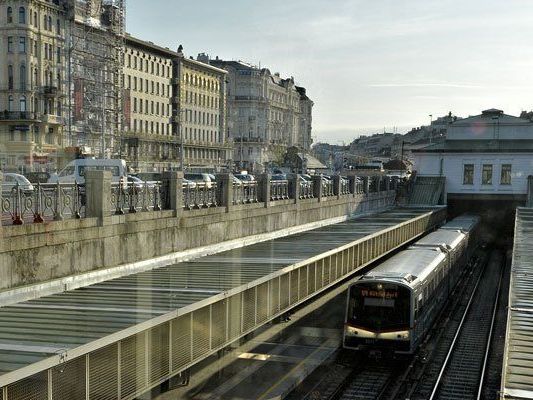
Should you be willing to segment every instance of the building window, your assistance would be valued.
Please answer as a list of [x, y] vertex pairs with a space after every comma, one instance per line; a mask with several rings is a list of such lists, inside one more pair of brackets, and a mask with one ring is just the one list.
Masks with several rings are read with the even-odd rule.
[[26, 53], [26, 37], [20, 37], [19, 40], [19, 53]]
[[13, 12], [12, 7], [7, 7], [7, 23], [12, 23], [13, 21]]
[[511, 179], [512, 165], [510, 164], [502, 164], [501, 169], [501, 175], [500, 184], [503, 185], [511, 185]]
[[25, 91], [26, 89], [26, 69], [25, 65], [21, 65], [20, 68], [20, 89], [21, 91]]
[[57, 47], [56, 51], [56, 55], [57, 63], [61, 63], [61, 48], [59, 47]]
[[491, 164], [483, 164], [482, 169], [482, 184], [485, 185], [492, 185], [492, 179], [493, 165]]
[[25, 24], [26, 22], [26, 9], [24, 7], [20, 7], [19, 10], [19, 24]]
[[12, 53], [13, 51], [13, 38], [14, 37], [10, 36], [8, 38], [8, 45], [7, 49], [8, 53]]
[[8, 89], [12, 90], [13, 88], [14, 83], [13, 72], [13, 67], [14, 66], [10, 65], [8, 67]]
[[474, 181], [474, 165], [472, 164], [466, 164], [464, 165], [463, 184], [466, 185], [473, 185]]
[[25, 96], [21, 96], [20, 99], [20, 111], [22, 112], [26, 112], [26, 98]]
[[52, 17], [50, 16], [48, 16], [48, 30], [52, 31], [53, 28], [52, 23]]
[[13, 111], [14, 100], [12, 95], [11, 94], [8, 98], [8, 111], [11, 112]]
[[57, 19], [56, 23], [56, 27], [57, 35], [60, 35], [61, 33], [61, 23], [60, 19]]

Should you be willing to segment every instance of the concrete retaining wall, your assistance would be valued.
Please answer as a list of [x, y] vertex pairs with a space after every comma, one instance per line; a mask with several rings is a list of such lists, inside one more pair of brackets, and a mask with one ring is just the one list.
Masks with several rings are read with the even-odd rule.
[[267, 207], [262, 203], [233, 206], [230, 210], [225, 207], [175, 212], [175, 210], [129, 214], [117, 216], [79, 219], [18, 226], [4, 226], [0, 233], [3, 237], [0, 244], [0, 291], [74, 275], [129, 264], [199, 247], [276, 231], [320, 221], [367, 212], [377, 211], [391, 207], [395, 198], [395, 191], [384, 191], [377, 193], [341, 195], [323, 199], [288, 200], [270, 202]]

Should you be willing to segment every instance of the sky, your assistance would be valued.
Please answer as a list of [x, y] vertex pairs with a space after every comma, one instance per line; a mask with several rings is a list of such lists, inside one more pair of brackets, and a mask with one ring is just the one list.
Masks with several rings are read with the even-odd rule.
[[196, 57], [201, 51], [228, 60], [240, 60], [265, 67], [286, 77], [293, 76], [298, 85], [306, 87], [308, 95], [315, 103], [313, 111], [313, 140], [336, 144], [347, 143], [360, 135], [394, 130], [403, 133], [414, 127], [430, 123], [429, 115], [438, 116], [451, 112], [455, 115], [464, 116], [479, 114], [481, 110], [495, 107], [513, 115], [533, 108], [533, 53], [531, 43], [533, 35], [533, 0], [271, 0], [267, 2], [244, 0], [205, 0], [201, 1], [169, 0], [127, 0], [127, 31], [133, 35], [174, 50], [182, 43], [186, 55]]

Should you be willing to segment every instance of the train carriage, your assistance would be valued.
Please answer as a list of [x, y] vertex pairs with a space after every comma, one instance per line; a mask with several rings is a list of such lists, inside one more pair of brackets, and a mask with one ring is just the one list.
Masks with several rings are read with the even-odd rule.
[[467, 260], [468, 240], [469, 234], [473, 232], [478, 223], [477, 217], [454, 220], [448, 225], [424, 237], [405, 250], [395, 255], [363, 276], [349, 287], [343, 344], [345, 348], [354, 349], [387, 349], [399, 353], [409, 354], [414, 352], [427, 333], [462, 273], [463, 267]]

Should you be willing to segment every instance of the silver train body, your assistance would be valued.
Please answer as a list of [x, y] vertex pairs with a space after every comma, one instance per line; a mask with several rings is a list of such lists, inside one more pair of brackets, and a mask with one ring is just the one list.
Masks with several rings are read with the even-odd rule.
[[454, 219], [390, 258], [358, 279], [349, 289], [344, 328], [343, 347], [350, 349], [382, 349], [401, 354], [412, 354], [427, 334], [459, 279], [469, 258], [477, 245], [479, 221], [478, 216], [464, 215]]

